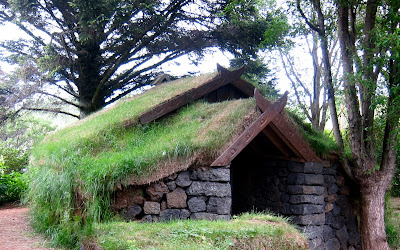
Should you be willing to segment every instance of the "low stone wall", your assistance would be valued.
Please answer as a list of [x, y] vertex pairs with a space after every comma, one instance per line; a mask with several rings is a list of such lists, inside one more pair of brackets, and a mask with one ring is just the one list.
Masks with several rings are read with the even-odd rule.
[[229, 166], [221, 168], [200, 168], [196, 170], [187, 170], [170, 176], [156, 183], [145, 186], [132, 187], [116, 192], [113, 199], [112, 210], [119, 212], [125, 218], [129, 220], [139, 220], [148, 222], [163, 221], [167, 221], [173, 219], [202, 219], [215, 220], [220, 219], [229, 220], [231, 217], [231, 196], [230, 171]]
[[112, 209], [128, 220], [138, 220], [147, 222], [166, 221], [173, 219], [187, 219], [230, 220], [232, 213], [232, 204], [235, 209], [235, 213], [250, 211], [262, 211], [266, 210], [289, 217], [304, 232], [309, 236], [309, 249], [360, 249], [360, 237], [355, 213], [349, 197], [351, 189], [348, 185], [340, 167], [337, 163], [305, 163], [286, 161], [264, 161], [255, 167], [228, 166], [219, 168], [204, 168], [190, 169], [170, 176], [150, 185], [131, 187], [116, 192], [113, 199]]

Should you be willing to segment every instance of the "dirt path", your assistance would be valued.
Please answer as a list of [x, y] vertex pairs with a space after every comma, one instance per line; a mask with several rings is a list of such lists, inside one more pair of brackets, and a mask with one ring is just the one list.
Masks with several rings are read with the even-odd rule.
[[34, 250], [51, 249], [44, 246], [46, 241], [39, 236], [33, 234], [32, 230], [29, 225], [27, 216], [28, 208], [8, 204], [0, 207], [0, 249], [9, 250], [27, 250], [36, 249]]

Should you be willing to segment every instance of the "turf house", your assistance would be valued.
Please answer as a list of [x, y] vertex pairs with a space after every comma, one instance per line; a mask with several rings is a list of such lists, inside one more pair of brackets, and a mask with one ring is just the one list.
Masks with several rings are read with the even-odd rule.
[[232, 216], [249, 211], [268, 211], [289, 217], [308, 235], [310, 249], [360, 249], [360, 236], [357, 224], [356, 206], [351, 197], [355, 191], [349, 184], [335, 157], [314, 152], [312, 143], [306, 141], [296, 125], [284, 109], [287, 93], [274, 102], [266, 100], [254, 86], [240, 77], [244, 69], [230, 71], [218, 66], [218, 73], [209, 74], [160, 83], [150, 90], [97, 113], [73, 125], [49, 135], [35, 150], [32, 165], [40, 169], [42, 177], [32, 184], [50, 190], [59, 190], [66, 207], [71, 207], [70, 212], [60, 211], [41, 211], [45, 213], [53, 213], [49, 217], [75, 216], [100, 220], [108, 214], [118, 214], [125, 219], [152, 222], [163, 220], [186, 219], [229, 220]]

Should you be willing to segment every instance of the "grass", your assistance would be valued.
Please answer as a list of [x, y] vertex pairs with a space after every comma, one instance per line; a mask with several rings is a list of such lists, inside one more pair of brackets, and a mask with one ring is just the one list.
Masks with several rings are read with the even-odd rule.
[[196, 78], [184, 79], [161, 85], [141, 95], [101, 111], [67, 128], [53, 132], [40, 143], [34, 147], [28, 174], [30, 186], [24, 201], [30, 203], [34, 227], [40, 232], [47, 234], [60, 244], [72, 246], [77, 243], [82, 225], [104, 220], [112, 216], [109, 210], [110, 196], [116, 186], [125, 185], [140, 180], [152, 181], [152, 177], [155, 173], [169, 175], [172, 171], [164, 163], [169, 162], [171, 166], [183, 166], [191, 160], [201, 161], [214, 158], [228, 142], [244, 130], [244, 125], [255, 119], [256, 105], [253, 99], [243, 99], [210, 104], [202, 101], [195, 102], [179, 110], [175, 115], [144, 125], [137, 122], [139, 115], [144, 111], [211, 78], [213, 74]]
[[304, 235], [302, 235], [282, 217], [277, 217], [266, 214], [249, 214], [248, 213], [239, 216], [230, 221], [219, 221], [187, 220], [153, 223], [152, 224], [135, 222], [117, 222], [103, 223], [94, 225], [94, 230], [91, 237], [87, 238], [87, 243], [99, 246], [103, 249], [172, 249], [176, 250], [181, 249], [269, 249], [307, 249], [307, 241]]
[[317, 131], [313, 129], [311, 124], [304, 122], [304, 120], [293, 112], [287, 112], [289, 116], [296, 125], [306, 142], [321, 159], [329, 155], [330, 152], [338, 152], [338, 147], [334, 139], [331, 135], [324, 131], [324, 132]]
[[400, 249], [400, 199], [390, 198], [387, 194], [386, 200], [385, 221], [386, 230], [388, 243], [392, 250], [393, 249]]

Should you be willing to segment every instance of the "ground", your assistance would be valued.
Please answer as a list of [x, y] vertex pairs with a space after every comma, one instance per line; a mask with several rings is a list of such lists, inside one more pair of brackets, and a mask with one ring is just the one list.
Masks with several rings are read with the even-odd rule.
[[51, 249], [45, 246], [46, 240], [39, 236], [35, 235], [29, 225], [28, 214], [28, 208], [24, 207], [20, 207], [16, 205], [11, 204], [7, 204], [0, 207], [0, 249], [15, 250], [28, 250], [36, 249], [34, 250]]
[[[39, 236], [34, 234], [32, 230], [29, 225], [28, 214], [28, 208], [15, 205], [11, 204], [7, 204], [0, 207], [0, 249], [15, 250], [47, 250], [52, 248], [46, 247], [46, 240]], [[394, 207], [396, 212], [400, 219], [400, 198], [393, 198], [392, 203]]]

